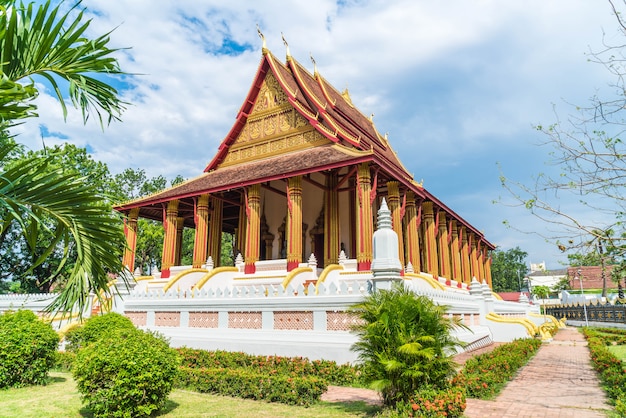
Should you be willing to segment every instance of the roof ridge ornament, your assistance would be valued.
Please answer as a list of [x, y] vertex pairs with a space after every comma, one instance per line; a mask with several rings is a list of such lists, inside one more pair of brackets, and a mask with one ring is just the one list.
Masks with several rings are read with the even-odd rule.
[[312, 52], [310, 52], [310, 57], [312, 64], [313, 62], [314, 70], [314, 76], [317, 76], [318, 74], [318, 72], [316, 62], [312, 54]]
[[259, 24], [257, 22], [256, 28], [257, 26], [257, 31], [259, 36], [262, 40], [262, 51], [263, 55], [266, 55], [269, 51], [267, 48], [266, 40], [265, 37], [261, 31]]
[[281, 31], [281, 36], [284, 44], [286, 48], [286, 55], [288, 61], [289, 59], [290, 61], [291, 57], [289, 46], [285, 38], [283, 33]]

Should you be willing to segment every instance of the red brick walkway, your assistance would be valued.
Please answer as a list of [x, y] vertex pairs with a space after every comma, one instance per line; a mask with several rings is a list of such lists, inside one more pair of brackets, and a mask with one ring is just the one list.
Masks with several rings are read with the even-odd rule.
[[[551, 418], [585, 418], [606, 417], [608, 411], [612, 410], [593, 370], [590, 365], [589, 352], [586, 341], [576, 328], [569, 327], [559, 331], [552, 342], [543, 344], [535, 356], [504, 389], [494, 401], [487, 401], [468, 399], [465, 418], [520, 418], [524, 417]], [[373, 404], [381, 403], [377, 392], [364, 389], [332, 387], [322, 396], [322, 400], [339, 402], [364, 401]], [[457, 361], [463, 362], [468, 355], [458, 357]]]
[[612, 409], [608, 404], [607, 398], [591, 365], [589, 352], [585, 339], [576, 328], [569, 327], [558, 331], [552, 342], [543, 344], [535, 356], [504, 389], [494, 401], [468, 400], [465, 416], [469, 418], [502, 418], [535, 417], [558, 418], [571, 417], [580, 418], [607, 417], [606, 413]]

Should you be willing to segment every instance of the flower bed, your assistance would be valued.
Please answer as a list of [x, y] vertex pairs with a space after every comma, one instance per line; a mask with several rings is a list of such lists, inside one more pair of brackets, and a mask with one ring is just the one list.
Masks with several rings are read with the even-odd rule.
[[246, 354], [242, 352], [210, 351], [187, 348], [179, 348], [178, 351], [182, 359], [182, 366], [193, 368], [243, 368], [267, 375], [286, 375], [290, 377], [305, 376], [316, 377], [323, 380], [328, 384], [343, 386], [353, 385], [358, 381], [360, 373], [357, 368], [353, 367], [348, 364], [340, 365], [333, 361], [323, 360], [311, 360], [301, 357], [264, 356]]
[[614, 355], [607, 349], [607, 345], [611, 344], [615, 341], [621, 342], [626, 335], [626, 331], [620, 331], [613, 329], [609, 331], [603, 329], [583, 328], [583, 333], [587, 339], [589, 348], [591, 353], [591, 359], [594, 369], [598, 372], [607, 394], [614, 403], [616, 410], [620, 416], [626, 416], [626, 369], [621, 360]]
[[500, 346], [490, 352], [479, 355], [468, 360], [462, 370], [452, 380], [452, 385], [465, 389], [467, 397], [482, 399], [490, 399], [497, 395], [505, 385], [521, 367], [525, 365], [541, 346], [541, 341], [536, 339], [521, 339]]
[[318, 401], [327, 387], [326, 383], [319, 378], [307, 376], [301, 377], [294, 377], [278, 374], [261, 373], [242, 368], [229, 369], [223, 368], [198, 368], [180, 367], [179, 372], [179, 385], [202, 393], [211, 393], [257, 400], [265, 400], [269, 402], [277, 402], [294, 405], [308, 406]]

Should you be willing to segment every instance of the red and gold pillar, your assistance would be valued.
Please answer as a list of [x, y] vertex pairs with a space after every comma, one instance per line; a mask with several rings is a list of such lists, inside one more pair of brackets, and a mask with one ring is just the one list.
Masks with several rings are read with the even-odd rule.
[[473, 233], [470, 233], [469, 239], [470, 251], [470, 259], [472, 276], [476, 278], [481, 284], [483, 278], [480, 272], [478, 257], [478, 250], [477, 245], [476, 238]]
[[431, 274], [434, 277], [439, 277], [437, 248], [435, 224], [433, 208], [433, 202], [423, 202], [422, 204], [424, 221], [425, 249], [425, 262], [426, 272]]
[[213, 196], [210, 199], [210, 205], [212, 209], [209, 223], [208, 246], [208, 253], [213, 259], [214, 266], [220, 266], [221, 262], [221, 247], [222, 225], [223, 216], [222, 212], [223, 204], [221, 200]]
[[256, 270], [255, 262], [259, 260], [260, 252], [260, 184], [256, 184], [247, 187], [247, 208], [245, 208], [247, 217], [247, 221], [245, 247], [245, 274], [254, 274]]
[[[485, 258], [485, 265], [484, 263], [485, 269], [485, 277], [489, 286], [493, 289], [492, 283], [491, 268], [492, 259], [490, 254], [486, 253], [487, 254], [488, 254]], [[485, 245], [485, 251], [488, 251], [487, 247]]]
[[372, 245], [373, 233], [373, 223], [371, 203], [370, 199], [371, 189], [371, 179], [369, 165], [368, 163], [361, 163], [358, 167], [357, 174], [356, 197], [356, 218], [357, 222], [356, 231], [357, 261], [357, 267], [358, 271], [370, 271], [373, 253]]
[[413, 191], [408, 191], [406, 197], [406, 205], [405, 214], [407, 225], [407, 244], [406, 252], [407, 262], [410, 262], [415, 272], [421, 272], [419, 235], [419, 231], [421, 220], [418, 216], [415, 204], [415, 197]]
[[438, 232], [437, 237], [439, 252], [439, 266], [440, 276], [451, 279], [450, 255], [449, 245], [448, 226], [445, 212], [440, 210], [438, 218]]
[[388, 207], [391, 212], [392, 224], [392, 229], [396, 232], [398, 240], [399, 258], [401, 264], [404, 268], [405, 263], [404, 248], [404, 243], [400, 196], [399, 187], [399, 183], [396, 181], [389, 181], [387, 184], [387, 193], [388, 191], [387, 201]]
[[200, 195], [196, 203], [195, 218], [195, 229], [194, 250], [192, 268], [200, 268], [206, 260], [207, 256], [207, 241], [208, 233], [209, 211], [209, 194]]
[[132, 274], [134, 270], [137, 235], [137, 223], [140, 208], [132, 208], [129, 213], [124, 226], [124, 231], [127, 245], [124, 251], [123, 260], [123, 264]]
[[179, 200], [173, 200], [168, 202], [164, 222], [164, 240], [162, 256], [161, 271], [161, 278], [170, 278], [170, 268], [175, 264], [177, 243], [176, 242], [178, 226], [177, 227], [178, 219], [178, 210]]
[[465, 225], [459, 228], [459, 232], [461, 240], [461, 263], [462, 267], [463, 283], [470, 284], [472, 280], [472, 275], [470, 257], [469, 240]]
[[296, 176], [288, 179], [287, 190], [288, 209], [287, 218], [287, 271], [291, 271], [299, 266], [302, 260], [303, 241], [302, 228], [302, 193], [301, 176]]
[[339, 234], [339, 209], [338, 180], [337, 171], [333, 171], [326, 176], [326, 190], [324, 196], [325, 201], [324, 218], [324, 266], [338, 263], [338, 256], [340, 251]]
[[464, 279], [462, 275], [461, 253], [460, 246], [459, 237], [456, 220], [450, 220], [451, 239], [450, 248], [451, 253], [452, 273], [452, 279], [460, 282], [464, 282]]

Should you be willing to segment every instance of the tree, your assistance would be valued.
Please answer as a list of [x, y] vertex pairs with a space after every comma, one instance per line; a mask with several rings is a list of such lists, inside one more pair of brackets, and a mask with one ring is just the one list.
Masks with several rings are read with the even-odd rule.
[[76, 264], [69, 274], [65, 286], [48, 310], [68, 312], [77, 309], [80, 314], [87, 305], [90, 292], [106, 297], [111, 294], [109, 274], [122, 274], [119, 241], [124, 238], [119, 220], [112, 215], [111, 207], [91, 184], [75, 173], [65, 173], [54, 165], [51, 157], [31, 156], [14, 163], [9, 158], [16, 146], [6, 139], [10, 127], [25, 118], [37, 116], [34, 100], [38, 93], [33, 79], [39, 77], [50, 85], [58, 98], [64, 117], [68, 114], [64, 94], [81, 113], [84, 123], [94, 113], [102, 126], [104, 115], [108, 122], [118, 120], [125, 106], [114, 87], [94, 77], [122, 73], [113, 54], [116, 50], [108, 48], [109, 33], [91, 40], [86, 34], [90, 22], [83, 20], [83, 12], [73, 13], [79, 2], [68, 13], [61, 13], [59, 6], [51, 7], [49, 0], [39, 5], [32, 3], [27, 6], [6, 0], [1, 2], [0, 17], [0, 130], [4, 138], [0, 150], [0, 236], [16, 226], [28, 244], [29, 251], [34, 248], [41, 231], [48, 230], [52, 239], [38, 255], [30, 254], [31, 262], [30, 271], [43, 263], [60, 242], [64, 249], [63, 260], [67, 261], [70, 246], [74, 244], [76, 251]]
[[361, 302], [350, 308], [363, 322], [354, 329], [359, 339], [351, 348], [359, 353], [359, 358], [364, 364], [364, 373], [372, 388], [381, 391], [384, 404], [392, 406], [401, 401], [407, 401], [421, 386], [430, 385], [439, 388], [446, 388], [449, 379], [455, 372], [455, 364], [451, 357], [460, 342], [450, 334], [455, 327], [463, 327], [458, 319], [450, 318], [446, 315], [447, 307], [434, 304], [429, 298], [417, 295], [399, 283], [390, 290], [379, 290], [372, 293]]
[[[543, 145], [551, 149], [549, 164], [558, 169], [554, 174], [542, 173], [535, 176], [533, 183], [529, 185], [512, 181], [501, 174], [502, 185], [514, 199], [514, 204], [525, 208], [550, 226], [542, 231], [532, 231], [556, 245], [563, 252], [589, 253], [597, 250], [598, 242], [606, 248], [619, 249], [622, 255], [626, 252], [626, 238], [624, 226], [624, 216], [626, 209], [626, 145], [622, 139], [625, 123], [626, 85], [625, 81], [626, 67], [623, 44], [613, 45], [605, 43], [604, 50], [589, 53], [590, 61], [604, 66], [616, 79], [610, 87], [613, 92], [603, 97], [595, 94], [587, 105], [574, 107], [574, 113], [564, 118], [556, 116], [556, 122], [547, 126], [539, 125], [535, 128], [545, 136]], [[626, 10], [626, 0], [619, 6], [612, 0], [608, 0], [608, 5], [612, 8], [622, 36], [626, 36], [626, 25], [623, 17]]]
[[[46, 228], [36, 228], [37, 236], [30, 240], [26, 240], [18, 224], [14, 223], [6, 228], [0, 236], [0, 262], [4, 267], [0, 273], [0, 281], [4, 282], [3, 289], [15, 292], [24, 292], [28, 293], [39, 292], [46, 293], [59, 286], [63, 286], [68, 276], [74, 268], [76, 259], [76, 247], [72, 239], [67, 249], [62, 241], [53, 246], [54, 234], [52, 230], [55, 221], [45, 214], [40, 220]], [[111, 179], [107, 165], [96, 161], [84, 149], [71, 144], [63, 144], [37, 151], [21, 152], [17, 153], [7, 161], [7, 168], [14, 164], [20, 164], [21, 160], [26, 159], [49, 158], [49, 170], [90, 179], [91, 183], [103, 197]], [[47, 255], [41, 263], [31, 268], [32, 262], [42, 256], [47, 250]], [[30, 221], [25, 222], [30, 226]]]
[[525, 276], [528, 270], [525, 261], [528, 254], [520, 249], [519, 246], [505, 251], [498, 249], [492, 252], [492, 263], [491, 267], [493, 291], [498, 292], [511, 292], [516, 291], [521, 292], [521, 281]]

